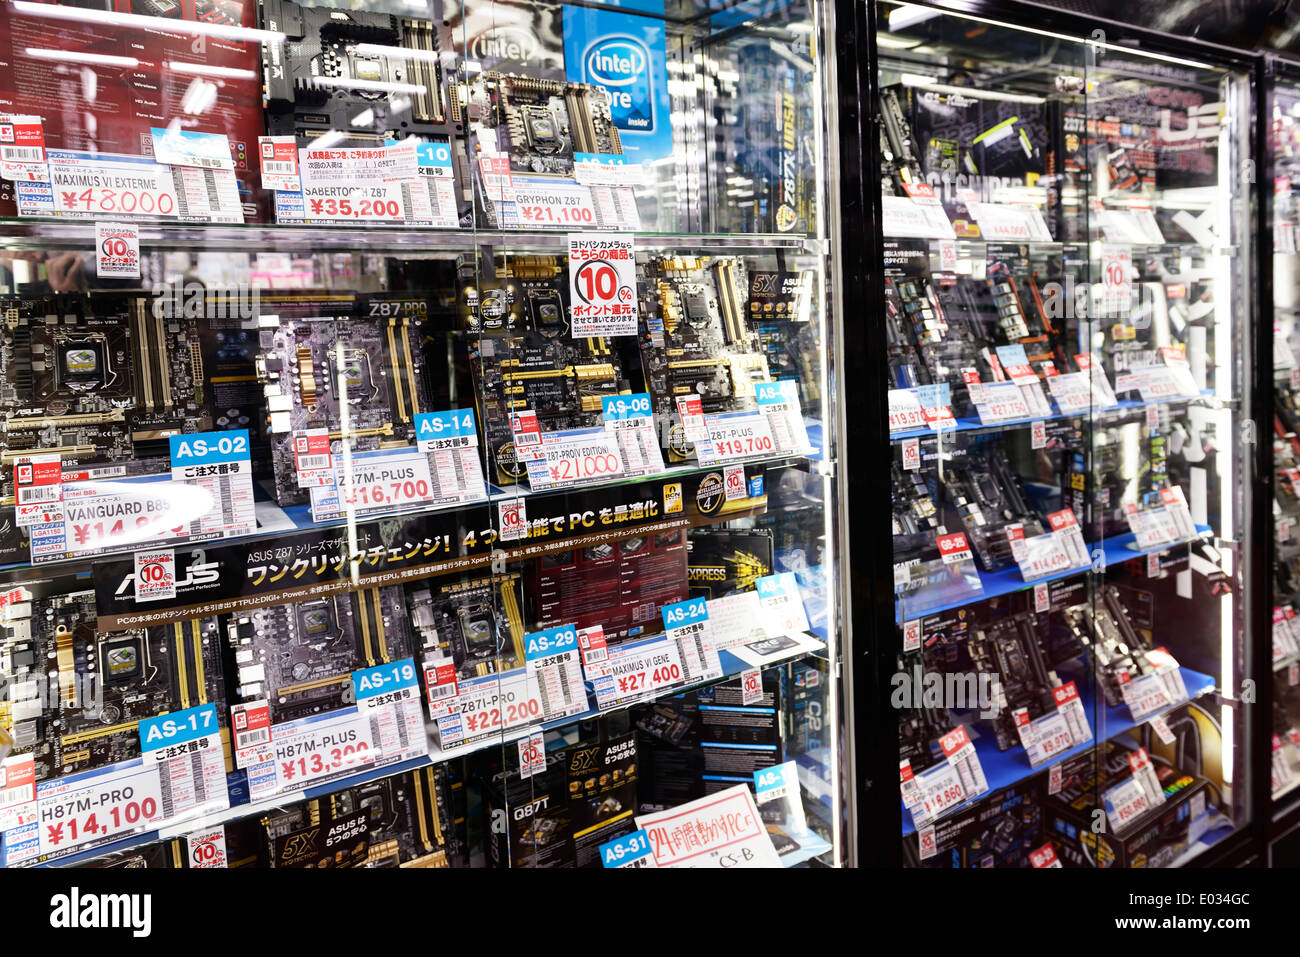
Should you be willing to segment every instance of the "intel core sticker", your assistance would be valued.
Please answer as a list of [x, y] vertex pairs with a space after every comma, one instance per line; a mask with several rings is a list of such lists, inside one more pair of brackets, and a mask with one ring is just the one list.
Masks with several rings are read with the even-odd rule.
[[151, 549], [135, 552], [134, 597], [136, 603], [176, 597], [175, 557], [173, 549]]

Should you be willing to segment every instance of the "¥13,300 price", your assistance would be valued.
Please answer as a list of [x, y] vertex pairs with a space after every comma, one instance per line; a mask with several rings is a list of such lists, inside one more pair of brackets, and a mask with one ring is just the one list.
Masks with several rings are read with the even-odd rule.
[[281, 761], [281, 775], [284, 781], [289, 782], [300, 777], [315, 778], [362, 763], [366, 763], [368, 759], [369, 746], [364, 740], [332, 748], [328, 752], [318, 751], [308, 755]]

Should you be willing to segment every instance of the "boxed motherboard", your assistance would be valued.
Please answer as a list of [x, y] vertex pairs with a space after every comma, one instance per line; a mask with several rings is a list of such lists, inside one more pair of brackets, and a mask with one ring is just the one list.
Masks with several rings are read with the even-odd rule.
[[635, 736], [628, 734], [593, 743], [584, 743], [547, 754], [547, 770], [530, 778], [521, 778], [516, 770], [497, 773], [487, 785], [485, 797], [490, 820], [488, 859], [492, 866], [537, 868], [600, 867], [599, 845], [635, 830], [638, 756]]
[[755, 589], [757, 579], [773, 574], [773, 540], [771, 531], [759, 529], [701, 528], [692, 530], [689, 536], [688, 573], [692, 597], [718, 598], [735, 592]]

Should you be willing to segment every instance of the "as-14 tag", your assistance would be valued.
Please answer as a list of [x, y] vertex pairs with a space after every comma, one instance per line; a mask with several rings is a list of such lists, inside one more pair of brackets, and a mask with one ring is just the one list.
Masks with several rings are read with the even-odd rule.
[[432, 489], [430, 497], [434, 505], [482, 500], [487, 497], [482, 465], [478, 452], [478, 441], [473, 409], [453, 409], [415, 415], [416, 435], [419, 450], [429, 456]]

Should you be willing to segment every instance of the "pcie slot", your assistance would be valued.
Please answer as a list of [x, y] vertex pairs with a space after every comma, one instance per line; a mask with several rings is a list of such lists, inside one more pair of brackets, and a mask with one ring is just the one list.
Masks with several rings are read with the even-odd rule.
[[139, 721], [135, 720], [101, 728], [93, 729], [63, 736], [60, 740], [61, 747], [78, 744], [117, 734], [131, 731], [138, 728]]
[[671, 361], [667, 363], [668, 370], [681, 370], [709, 368], [714, 368], [727, 364], [727, 358], [713, 358], [709, 359]]
[[565, 90], [564, 97], [569, 118], [575, 151], [593, 153], [601, 152], [597, 140], [596, 130], [588, 107], [586, 91], [570, 87]]
[[420, 412], [415, 374], [415, 367], [410, 345], [409, 322], [408, 317], [401, 317], [401, 338], [405, 363], [405, 370], [412, 416]]
[[[97, 450], [92, 446], [68, 446], [49, 449], [39, 449], [40, 454], [57, 454], [63, 459], [75, 459], [93, 455]], [[26, 455], [30, 455], [38, 450], [29, 450], [13, 449], [0, 452], [0, 463], [7, 465], [13, 464], [15, 460]]]
[[63, 428], [74, 428], [92, 425], [121, 422], [125, 422], [125, 411], [121, 409], [114, 409], [106, 412], [78, 414], [59, 416], [21, 417], [6, 417], [6, 428], [10, 431], [42, 430], [48, 427]]
[[[393, 435], [393, 426], [390, 422], [380, 426], [351, 430], [346, 433], [346, 437], [354, 439], [382, 435]], [[345, 437], [345, 433], [341, 430], [334, 430], [329, 433], [330, 441], [339, 440]]]
[[573, 375], [573, 367], [567, 367], [562, 369], [551, 369], [502, 372], [502, 379], [507, 383], [512, 381], [562, 377]]
[[323, 678], [279, 688], [276, 692], [279, 696], [287, 696], [317, 689], [337, 684], [344, 684], [351, 681], [350, 675], [342, 675]]
[[[436, 64], [430, 59], [422, 57], [406, 61], [408, 82], [423, 86], [426, 92], [414, 95], [412, 113], [415, 121], [442, 124], [446, 121], [441, 96], [441, 91]], [[402, 22], [403, 33], [402, 46], [411, 50], [427, 54], [436, 54], [435, 37], [433, 25], [430, 21], [404, 18]]]
[[735, 264], [729, 261], [720, 261], [714, 265], [715, 283], [719, 294], [723, 323], [723, 332], [728, 345], [744, 341], [743, 316], [736, 292], [735, 274]]

